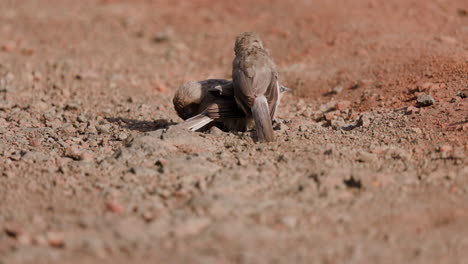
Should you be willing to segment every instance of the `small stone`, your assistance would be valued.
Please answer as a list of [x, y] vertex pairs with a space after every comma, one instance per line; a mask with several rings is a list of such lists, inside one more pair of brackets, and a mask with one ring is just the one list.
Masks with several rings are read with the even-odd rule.
[[416, 102], [418, 106], [424, 107], [433, 105], [435, 101], [430, 95], [426, 94], [422, 94], [417, 97], [417, 101]]
[[128, 135], [124, 132], [120, 132], [118, 136], [119, 140], [123, 140], [122, 141], [128, 138]]
[[332, 120], [331, 121], [330, 123], [333, 129], [337, 130], [345, 126], [346, 126], [346, 124], [342, 118], [340, 116], [340, 118]]
[[26, 234], [22, 234], [17, 237], [17, 239], [18, 243], [22, 245], [31, 245], [33, 241], [32, 237], [30, 235]]
[[372, 163], [376, 161], [376, 156], [374, 154], [362, 151], [359, 151], [357, 154], [356, 160], [361, 162], [368, 163]]
[[154, 220], [155, 219], [155, 215], [151, 212], [149, 211], [147, 211], [142, 214], [142, 218], [147, 222], [150, 222]]
[[171, 31], [164, 31], [166, 32], [161, 32], [157, 33], [153, 40], [156, 43], [161, 43], [166, 42], [170, 40], [172, 35]]
[[33, 80], [37, 82], [41, 80], [43, 79], [41, 78], [43, 78], [41, 73], [36, 71], [34, 71], [33, 73], [32, 71], [32, 76]]
[[439, 147], [439, 151], [445, 153], [443, 152], [448, 153], [453, 151], [453, 147], [450, 145], [443, 145]]
[[0, 110], [4, 111], [7, 110], [11, 109], [14, 106], [12, 102], [3, 100], [0, 100]]
[[468, 89], [464, 89], [464, 90], [457, 92], [457, 96], [463, 99], [467, 98], [468, 96]]
[[98, 142], [94, 139], [91, 139], [87, 141], [89, 145], [89, 147], [96, 147], [98, 146]]
[[215, 126], [214, 126], [210, 128], [209, 133], [213, 135], [222, 135], [224, 132], [222, 130]]
[[17, 238], [25, 232], [19, 227], [17, 226], [10, 226], [12, 225], [4, 227], [4, 230], [6, 234], [7, 235], [14, 238]]
[[194, 218], [190, 219], [179, 225], [177, 227], [174, 231], [174, 233], [176, 237], [184, 237], [197, 235], [211, 223], [211, 220], [208, 218], [202, 217], [200, 218]]
[[415, 114], [415, 113], [419, 113], [420, 111], [420, 109], [416, 107], [412, 106], [410, 106], [406, 108], [406, 112], [404, 112], [408, 115]]
[[417, 134], [421, 134], [422, 132], [422, 130], [420, 128], [416, 127], [412, 128], [411, 127], [411, 131], [412, 131]]
[[163, 173], [170, 163], [167, 159], [162, 158], [158, 159], [155, 163], [155, 165], [159, 167], [159, 172]]
[[35, 52], [35, 50], [31, 48], [23, 48], [22, 50], [21, 48], [21, 53], [26, 56], [30, 56], [34, 54]]
[[369, 126], [371, 122], [370, 118], [368, 114], [361, 114], [358, 120], [358, 126], [367, 127]]
[[342, 101], [338, 102], [335, 106], [335, 109], [338, 110], [342, 111], [343, 110], [347, 109], [351, 106], [351, 102], [349, 101]]
[[29, 142], [30, 145], [34, 147], [39, 147], [41, 144], [41, 140], [37, 138], [32, 138]]
[[307, 108], [300, 114], [303, 116], [308, 118], [312, 116], [313, 112], [313, 110], [309, 108]]
[[65, 111], [69, 111], [78, 110], [79, 108], [79, 107], [78, 103], [74, 102], [69, 102], [69, 104], [68, 102], [64, 108]]
[[109, 211], [113, 213], [120, 214], [124, 212], [124, 210], [123, 206], [119, 203], [115, 201], [110, 201], [106, 203], [106, 207]]
[[93, 160], [94, 156], [93, 153], [85, 151], [86, 152], [83, 152], [79, 155], [79, 159], [83, 161], [88, 161], [88, 162]]
[[64, 155], [67, 157], [71, 158], [75, 160], [81, 160], [82, 156], [82, 152], [78, 147], [74, 146], [70, 146], [66, 148], [65, 151]]
[[459, 8], [457, 11], [458, 15], [461, 16], [467, 16], [468, 14], [468, 9]]
[[110, 124], [99, 124], [95, 126], [96, 130], [100, 133], [102, 134], [106, 134], [110, 132], [111, 126]]
[[87, 117], [83, 114], [82, 114], [78, 116], [77, 119], [78, 122], [84, 123], [88, 121]]
[[332, 94], [338, 94], [342, 92], [344, 88], [342, 85], [336, 85], [331, 91]]
[[1, 46], [1, 50], [6, 52], [10, 52], [12, 51], [16, 48], [16, 44], [12, 41], [10, 41], [3, 43]]
[[167, 86], [164, 84], [160, 82], [155, 82], [157, 83], [153, 83], [155, 84], [153, 85], [155, 89], [159, 92], [163, 93], [167, 91]]
[[328, 121], [332, 120], [338, 113], [339, 115], [339, 111], [331, 111], [333, 112], [329, 112], [325, 114], [324, 113], [324, 118]]
[[2, 176], [8, 178], [12, 178], [16, 176], [16, 175], [13, 171], [9, 170], [6, 170], [2, 172]]
[[285, 122], [278, 122], [274, 125], [273, 129], [279, 131], [284, 131], [289, 129], [289, 127], [285, 124], [283, 123]]
[[48, 244], [53, 247], [58, 248], [63, 248], [65, 245], [64, 235], [62, 233], [54, 232], [48, 232], [46, 235]]
[[442, 85], [430, 82], [425, 82], [427, 83], [423, 83], [420, 87], [419, 91], [429, 91], [433, 89], [437, 89], [442, 87], [439, 87]]
[[325, 104], [322, 104], [319, 108], [319, 110], [323, 113], [328, 112], [334, 110], [336, 103], [335, 101], [331, 101]]
[[281, 223], [287, 227], [289, 228], [293, 228], [296, 227], [297, 223], [297, 218], [294, 216], [285, 216], [281, 218]]

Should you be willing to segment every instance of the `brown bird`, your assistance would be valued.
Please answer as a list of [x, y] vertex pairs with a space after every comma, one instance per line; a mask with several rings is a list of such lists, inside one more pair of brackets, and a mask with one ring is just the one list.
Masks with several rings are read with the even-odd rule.
[[235, 58], [233, 62], [232, 76], [233, 80], [234, 96], [238, 105], [244, 112], [248, 118], [253, 117], [256, 127], [258, 140], [261, 142], [266, 141], [274, 141], [274, 135], [272, 125], [272, 121], [275, 116], [280, 97], [280, 87], [278, 81], [278, 76], [274, 62], [267, 50], [263, 46], [262, 42], [257, 34], [252, 32], [245, 32], [237, 36], [234, 49], [235, 53]]
[[244, 130], [246, 126], [245, 114], [238, 108], [233, 96], [232, 81], [221, 79], [210, 79], [202, 81], [190, 81], [179, 87], [173, 99], [174, 108], [180, 117], [185, 120], [180, 126], [195, 131], [200, 129], [213, 122], [221, 123], [227, 130]]
[[[191, 81], [184, 84], [178, 88], [173, 99], [174, 108], [179, 116], [186, 121], [178, 125], [194, 131], [201, 129], [211, 123], [218, 123], [225, 129], [231, 131], [245, 131], [250, 123], [243, 111], [238, 107], [234, 98], [234, 92], [231, 80], [217, 79], [210, 79], [201, 81]], [[292, 90], [284, 86], [280, 85], [280, 94]]]

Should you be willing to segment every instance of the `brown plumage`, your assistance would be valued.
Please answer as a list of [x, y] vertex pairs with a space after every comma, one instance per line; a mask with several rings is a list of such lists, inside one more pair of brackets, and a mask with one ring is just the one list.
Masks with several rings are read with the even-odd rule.
[[[201, 81], [191, 81], [184, 84], [178, 88], [173, 99], [174, 108], [179, 116], [186, 121], [178, 125], [191, 130], [198, 130], [212, 123], [218, 123], [225, 129], [231, 131], [245, 131], [251, 122], [250, 119], [247, 119], [245, 113], [238, 107], [234, 97], [233, 85], [231, 80], [217, 79], [209, 79]], [[291, 90], [288, 87], [280, 86], [281, 93]]]
[[277, 71], [273, 60], [266, 49], [264, 49], [263, 45], [258, 35], [252, 32], [246, 32], [239, 35], [236, 39], [234, 51], [236, 56], [233, 62], [232, 76], [233, 80], [234, 96], [238, 105], [244, 112], [248, 118], [253, 117], [256, 126], [258, 141], [274, 141], [274, 135], [272, 126], [272, 122], [279, 102], [280, 95]]
[[194, 131], [202, 128], [210, 123], [215, 122], [222, 124], [225, 129], [232, 130], [245, 130], [246, 126], [245, 114], [238, 108], [233, 96], [232, 81], [220, 79], [209, 79], [202, 81], [190, 81], [179, 87], [173, 99], [174, 108], [180, 117], [186, 121], [180, 124], [183, 127]]

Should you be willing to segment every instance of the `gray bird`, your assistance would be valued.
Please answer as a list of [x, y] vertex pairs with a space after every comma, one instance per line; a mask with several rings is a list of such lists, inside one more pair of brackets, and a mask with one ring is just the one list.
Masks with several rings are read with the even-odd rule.
[[252, 32], [245, 32], [237, 36], [234, 49], [235, 53], [235, 58], [233, 62], [232, 76], [233, 80], [234, 96], [238, 106], [242, 109], [248, 118], [253, 117], [256, 127], [258, 140], [261, 142], [268, 141], [274, 141], [274, 136], [272, 124], [280, 98], [280, 86], [278, 82], [278, 76], [274, 62], [267, 50], [263, 46], [262, 42], [257, 34]]
[[[195, 131], [205, 127], [209, 124], [214, 123], [220, 124], [225, 129], [231, 131], [245, 131], [252, 122], [248, 119], [243, 111], [238, 107], [234, 97], [233, 85], [231, 80], [217, 79], [209, 79], [201, 81], [189, 81], [178, 88], [173, 99], [174, 108], [179, 116], [185, 121], [178, 126]], [[292, 90], [284, 86], [280, 85], [280, 94]]]

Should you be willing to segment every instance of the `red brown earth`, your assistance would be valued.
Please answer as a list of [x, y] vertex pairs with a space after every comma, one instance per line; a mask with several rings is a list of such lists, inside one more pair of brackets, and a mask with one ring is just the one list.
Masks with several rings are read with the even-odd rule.
[[[140, 1], [2, 0], [0, 9], [0, 263], [205, 263], [464, 263], [468, 255], [468, 135], [468, 109], [466, 95], [468, 87], [468, 5], [465, 0], [429, 1], [403, 0], [383, 1], [367, 0], [329, 1]], [[283, 98], [280, 115], [286, 122], [277, 128], [277, 143], [256, 144], [249, 133], [228, 133], [214, 129], [207, 133], [194, 133], [170, 127], [180, 121], [173, 109], [171, 100], [176, 88], [186, 81], [230, 77], [234, 37], [242, 31], [258, 31], [277, 63], [281, 82], [296, 90]], [[417, 98], [426, 93], [434, 99], [432, 106], [417, 106]]]

